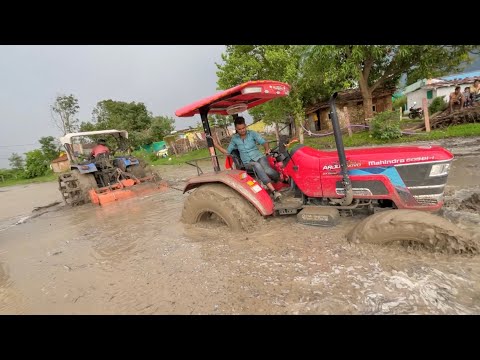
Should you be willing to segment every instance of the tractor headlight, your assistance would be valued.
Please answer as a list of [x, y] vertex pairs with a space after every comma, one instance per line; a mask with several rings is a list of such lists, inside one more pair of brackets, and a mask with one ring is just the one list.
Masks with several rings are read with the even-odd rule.
[[450, 167], [451, 164], [449, 163], [443, 163], [441, 164], [434, 164], [431, 168], [430, 174], [429, 175], [430, 177], [443, 176], [448, 174]]

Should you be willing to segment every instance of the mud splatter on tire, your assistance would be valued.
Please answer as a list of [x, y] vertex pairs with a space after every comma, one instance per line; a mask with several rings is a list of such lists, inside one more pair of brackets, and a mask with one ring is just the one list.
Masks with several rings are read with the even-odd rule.
[[480, 247], [478, 243], [471, 234], [455, 225], [447, 220], [439, 216], [415, 210], [388, 210], [368, 217], [355, 226], [347, 236], [348, 241], [355, 243], [373, 243], [382, 244], [397, 241], [410, 241], [420, 243], [435, 251], [451, 253], [465, 253], [476, 254], [480, 252]]
[[182, 215], [182, 222], [190, 224], [194, 224], [208, 220], [213, 214], [218, 217], [233, 231], [239, 232], [242, 231], [250, 232], [255, 230], [258, 222], [262, 219], [260, 213], [246, 200], [242, 196], [232, 189], [222, 184], [207, 184], [195, 189], [193, 193], [189, 195], [184, 204]]

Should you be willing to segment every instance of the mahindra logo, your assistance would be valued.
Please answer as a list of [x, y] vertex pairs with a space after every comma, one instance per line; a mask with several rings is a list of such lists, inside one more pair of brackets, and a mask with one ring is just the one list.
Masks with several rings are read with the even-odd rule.
[[275, 90], [284, 90], [284, 86], [280, 86], [278, 85], [277, 86], [273, 86], [271, 87]]

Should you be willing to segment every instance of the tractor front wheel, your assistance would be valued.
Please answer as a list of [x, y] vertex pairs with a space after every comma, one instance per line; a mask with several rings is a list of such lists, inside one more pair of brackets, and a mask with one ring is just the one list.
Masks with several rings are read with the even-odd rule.
[[348, 241], [356, 243], [371, 243], [382, 244], [397, 241], [417, 242], [437, 251], [453, 253], [478, 253], [480, 250], [480, 246], [467, 231], [461, 229], [446, 219], [436, 215], [417, 210], [396, 209], [383, 211], [368, 217], [355, 226], [347, 236]]

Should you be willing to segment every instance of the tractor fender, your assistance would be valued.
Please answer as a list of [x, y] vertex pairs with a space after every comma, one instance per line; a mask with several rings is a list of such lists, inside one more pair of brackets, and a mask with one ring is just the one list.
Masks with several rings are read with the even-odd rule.
[[239, 193], [259, 211], [262, 216], [268, 216], [274, 214], [274, 206], [273, 201], [265, 189], [261, 188], [259, 183], [244, 171], [238, 170], [228, 170], [215, 173], [203, 174], [189, 179], [186, 184], [183, 193], [206, 184], [217, 183], [222, 183]]
[[81, 174], [90, 173], [98, 171], [98, 170], [95, 164], [93, 163], [90, 163], [81, 165], [80, 164], [71, 166], [71, 170], [77, 169]]

